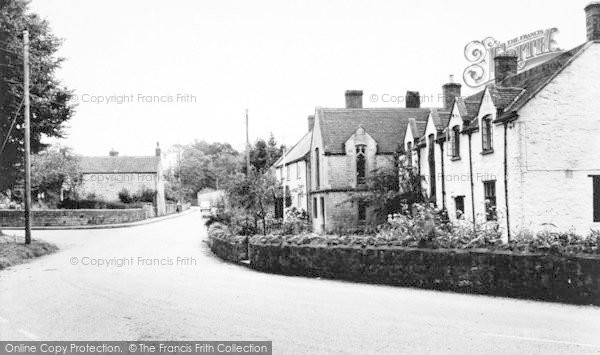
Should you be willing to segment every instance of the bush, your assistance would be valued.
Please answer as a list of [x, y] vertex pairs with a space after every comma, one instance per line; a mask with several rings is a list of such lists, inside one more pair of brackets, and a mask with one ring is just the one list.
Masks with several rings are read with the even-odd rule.
[[108, 202], [101, 200], [84, 199], [80, 200], [65, 199], [56, 206], [60, 209], [121, 209], [142, 208], [142, 205], [138, 203], [134, 204], [128, 204], [121, 202], [116, 201], [114, 202]]
[[123, 188], [118, 194], [118, 196], [119, 200], [123, 203], [131, 203], [133, 202], [133, 198], [132, 197], [127, 189]]

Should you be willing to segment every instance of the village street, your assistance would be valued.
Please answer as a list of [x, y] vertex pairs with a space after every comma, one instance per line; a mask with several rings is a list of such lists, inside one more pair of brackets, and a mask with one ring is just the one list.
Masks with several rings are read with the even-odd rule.
[[[34, 237], [51, 241], [62, 249], [56, 254], [0, 272], [0, 339], [23, 340], [272, 340], [274, 353], [444, 353], [596, 353], [600, 352], [600, 308], [465, 295], [422, 290], [265, 274], [236, 265], [228, 264], [214, 257], [204, 242], [206, 234], [200, 214], [196, 211], [187, 215], [153, 224], [123, 229], [59, 231], [34, 231]], [[88, 264], [112, 259], [113, 266], [94, 266]], [[160, 259], [164, 265], [145, 265], [148, 259]]]

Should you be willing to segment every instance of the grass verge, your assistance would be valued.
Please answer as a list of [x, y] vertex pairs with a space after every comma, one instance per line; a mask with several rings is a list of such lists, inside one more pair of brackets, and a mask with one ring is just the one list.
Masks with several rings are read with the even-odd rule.
[[31, 244], [27, 245], [12, 241], [0, 240], [0, 270], [16, 265], [27, 262], [32, 259], [56, 252], [59, 248], [53, 244], [44, 241], [36, 240], [32, 240]]

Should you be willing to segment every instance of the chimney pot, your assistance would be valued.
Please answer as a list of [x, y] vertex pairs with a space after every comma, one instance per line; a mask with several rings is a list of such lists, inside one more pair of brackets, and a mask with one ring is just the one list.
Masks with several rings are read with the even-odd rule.
[[443, 89], [444, 111], [448, 112], [452, 110], [454, 103], [457, 98], [461, 97], [461, 84], [454, 82], [454, 75], [450, 75], [449, 79], [449, 83], [443, 85]]
[[362, 101], [363, 91], [361, 90], [348, 90], [345, 92], [345, 96], [346, 108], [357, 109], [363, 108]]
[[509, 53], [499, 55], [494, 58], [495, 64], [495, 81], [498, 86], [503, 80], [512, 75], [516, 75], [518, 71], [518, 57], [511, 53]]
[[309, 115], [307, 121], [308, 119], [308, 128], [309, 132], [313, 130], [315, 121], [315, 116], [313, 115]]
[[407, 91], [406, 96], [406, 108], [420, 108], [421, 106], [420, 97], [420, 93], [417, 91]]
[[596, 1], [589, 4], [585, 7], [586, 17], [587, 39], [589, 41], [600, 41], [600, 1]]
[[161, 149], [159, 145], [159, 142], [157, 142], [155, 152], [156, 157], [161, 157]]

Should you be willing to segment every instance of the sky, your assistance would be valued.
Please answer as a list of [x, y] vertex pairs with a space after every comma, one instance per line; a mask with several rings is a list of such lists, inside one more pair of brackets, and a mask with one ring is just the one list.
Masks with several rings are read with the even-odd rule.
[[[186, 144], [196, 140], [231, 143], [236, 149], [243, 149], [246, 137], [244, 111], [248, 108], [251, 141], [274, 134], [279, 142], [292, 146], [307, 130], [307, 116], [314, 113], [315, 106], [344, 107], [344, 90], [364, 90], [364, 107], [404, 107], [404, 102], [389, 102], [391, 97], [403, 96], [408, 89], [436, 99], [422, 106], [443, 106], [437, 99], [451, 74], [461, 83], [464, 69], [470, 64], [464, 57], [465, 44], [491, 36], [501, 42], [541, 29], [556, 27], [560, 31], [555, 37], [559, 48], [570, 49], [585, 42], [585, 17], [583, 9], [591, 0], [474, 1], [322, 0], [285, 1], [279, 0], [204, 1], [192, 0], [33, 0], [29, 8], [48, 20], [54, 33], [65, 40], [58, 54], [66, 59], [57, 75], [64, 85], [75, 90], [77, 109], [66, 130], [67, 137], [59, 142], [84, 155], [106, 155], [113, 148], [123, 155], [152, 155], [157, 141], [165, 151], [173, 144]], [[463, 84], [463, 95], [473, 93], [472, 89]]]

